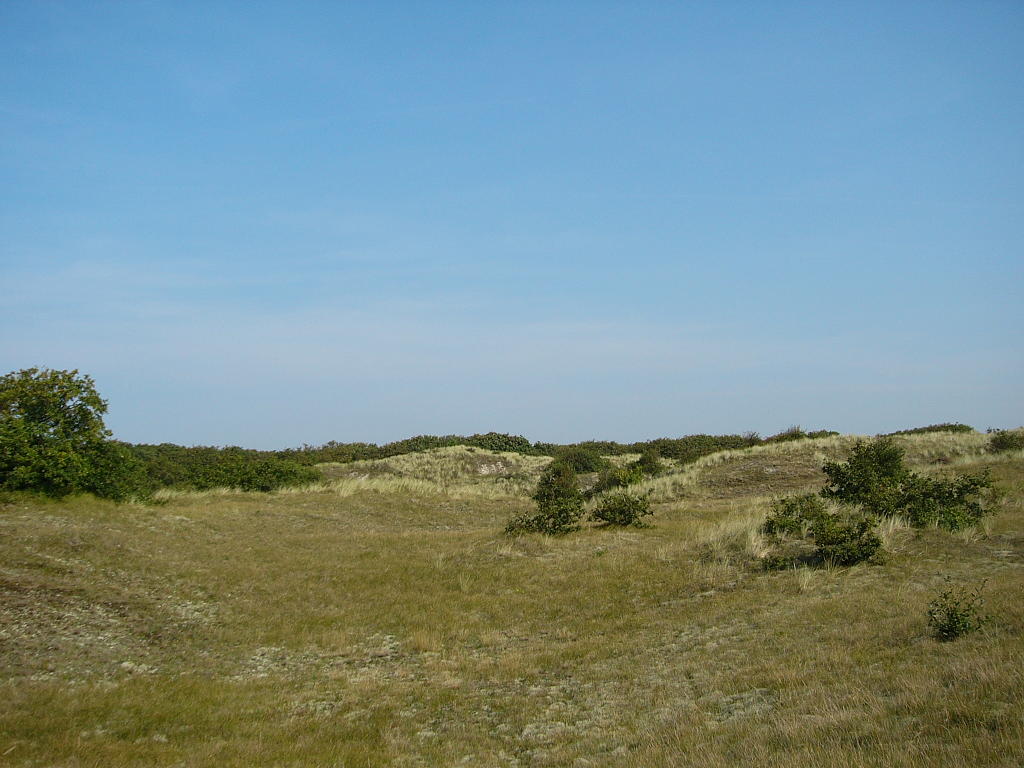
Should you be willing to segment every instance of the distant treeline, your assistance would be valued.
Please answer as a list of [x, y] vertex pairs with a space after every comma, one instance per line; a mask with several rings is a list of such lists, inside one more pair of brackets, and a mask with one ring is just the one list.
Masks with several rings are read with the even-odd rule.
[[145, 492], [151, 492], [160, 488], [203, 490], [219, 487], [229, 487], [252, 491], [269, 491], [277, 488], [313, 482], [323, 478], [318, 470], [281, 456], [276, 453], [235, 447], [186, 447], [170, 444], [151, 445], [130, 443], [127, 448], [136, 460], [137, 485]]
[[[559, 456], [583, 453], [596, 456], [631, 454], [650, 454], [687, 464], [717, 451], [835, 435], [839, 433], [829, 430], [805, 431], [799, 427], [794, 427], [764, 439], [756, 433], [721, 435], [698, 434], [676, 438], [662, 438], [632, 443], [592, 440], [569, 444], [533, 442], [522, 436], [491, 432], [469, 436], [451, 435], [421, 435], [381, 445], [362, 442], [343, 443], [334, 441], [319, 446], [305, 445], [301, 447], [275, 451], [264, 451], [235, 447], [123, 444], [137, 461], [140, 484], [151, 490], [165, 487], [203, 490], [216, 487], [233, 487], [248, 490], [266, 490], [320, 480], [321, 476], [315, 465], [380, 459], [444, 447], [465, 446], [500, 452], [511, 452], [534, 456]], [[903, 431], [891, 434], [914, 434], [928, 432], [966, 432], [974, 429], [962, 424], [940, 424]]]
[[828, 430], [807, 432], [795, 427], [767, 439], [753, 433], [741, 435], [694, 435], [678, 438], [662, 438], [636, 443], [591, 440], [570, 444], [531, 442], [525, 437], [492, 432], [468, 436], [450, 435], [445, 436], [423, 435], [381, 445], [361, 442], [343, 443], [332, 441], [320, 446], [305, 445], [299, 448], [271, 451], [226, 447], [132, 444], [123, 444], [136, 461], [138, 482], [148, 489], [174, 488], [203, 490], [216, 487], [233, 487], [248, 490], [267, 490], [319, 480], [321, 476], [315, 465], [379, 459], [451, 446], [465, 446], [500, 452], [513, 452], [527, 455], [556, 457], [575, 450], [602, 456], [649, 453], [687, 463], [714, 452], [762, 444], [839, 434]]
[[902, 430], [882, 435], [886, 437], [900, 435], [907, 435], [940, 432], [965, 433], [976, 432], [972, 426], [960, 423], [942, 423], [933, 425]]
[[367, 443], [346, 443], [330, 442], [320, 446], [305, 445], [300, 448], [277, 451], [274, 455], [308, 465], [330, 462], [347, 463], [353, 461], [388, 458], [397, 455], [450, 446], [466, 446], [502, 452], [511, 452], [537, 456], [557, 456], [569, 450], [579, 449], [605, 456], [653, 452], [662, 457], [687, 462], [694, 461], [702, 456], [722, 450], [748, 447], [761, 444], [834, 435], [839, 433], [827, 430], [807, 432], [798, 427], [793, 427], [777, 435], [762, 439], [756, 432], [739, 435], [713, 435], [699, 434], [676, 438], [664, 438], [632, 443], [592, 440], [569, 444], [531, 442], [525, 437], [492, 432], [467, 436], [450, 435], [444, 436], [423, 435], [379, 446]]
[[[75, 371], [31, 368], [0, 375], [0, 491], [31, 491], [58, 497], [84, 492], [116, 500], [149, 497], [160, 488], [204, 489], [226, 487], [260, 492], [317, 481], [323, 477], [315, 465], [377, 459], [451, 446], [466, 446], [495, 451], [556, 457], [558, 466], [572, 467], [574, 472], [611, 472], [612, 468], [603, 455], [640, 454], [639, 460], [622, 469], [625, 475], [605, 478], [619, 485], [659, 472], [661, 457], [687, 463], [716, 451], [839, 434], [828, 430], [806, 432], [797, 426], [765, 439], [754, 433], [739, 435], [694, 435], [627, 444], [593, 440], [567, 445], [529, 441], [525, 437], [492, 432], [467, 436], [419, 436], [385, 444], [333, 442], [278, 451], [263, 451], [231, 447], [130, 444], [112, 440], [103, 420], [108, 405], [96, 390], [93, 378]], [[993, 450], [1017, 450], [1021, 439], [1017, 433], [1000, 432], [993, 437]], [[894, 434], [940, 431], [973, 431], [963, 424], [940, 424]]]

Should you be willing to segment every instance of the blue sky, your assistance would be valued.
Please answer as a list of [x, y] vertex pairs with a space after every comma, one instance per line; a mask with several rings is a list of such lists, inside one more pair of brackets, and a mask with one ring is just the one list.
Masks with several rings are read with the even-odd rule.
[[704, 432], [779, 431], [793, 424], [865, 434], [956, 419], [983, 428], [1024, 423], [1024, 6], [1018, 2], [697, 3], [589, 2], [432, 3], [6, 2], [0, 11], [0, 368], [76, 368], [93, 376], [111, 407], [106, 423], [125, 441], [278, 447], [335, 440], [387, 441], [421, 433], [513, 432], [538, 440], [641, 439]]

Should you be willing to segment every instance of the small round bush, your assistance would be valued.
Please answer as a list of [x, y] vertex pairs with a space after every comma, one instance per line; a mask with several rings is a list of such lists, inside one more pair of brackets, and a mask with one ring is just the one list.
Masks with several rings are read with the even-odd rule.
[[582, 447], [570, 447], [559, 452], [555, 458], [555, 462], [569, 466], [575, 473], [583, 473], [598, 472], [608, 467], [608, 462], [594, 449]]
[[652, 514], [649, 498], [645, 495], [636, 495], [625, 492], [619, 492], [606, 496], [590, 515], [593, 519], [610, 525], [643, 527], [644, 523], [641, 518]]
[[984, 602], [980, 594], [985, 585], [984, 580], [977, 588], [969, 592], [965, 589], [950, 586], [930, 603], [927, 613], [929, 627], [934, 637], [942, 641], [952, 641], [965, 634], [978, 630], [988, 621], [988, 617], [982, 614], [980, 610]]
[[761, 532], [768, 535], [803, 535], [808, 526], [827, 514], [827, 509], [824, 501], [817, 494], [808, 494], [800, 496], [792, 496], [775, 500], [772, 504], [772, 510], [761, 528]]
[[856, 564], [873, 558], [881, 548], [882, 541], [874, 532], [875, 519], [871, 517], [845, 520], [833, 515], [825, 515], [814, 522], [811, 528], [811, 534], [817, 546], [816, 556], [820, 561], [838, 566], [847, 566]]

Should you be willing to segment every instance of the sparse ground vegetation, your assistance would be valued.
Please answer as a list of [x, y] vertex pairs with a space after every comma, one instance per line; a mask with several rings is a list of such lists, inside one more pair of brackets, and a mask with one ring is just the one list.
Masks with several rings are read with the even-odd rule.
[[[323, 480], [264, 493], [220, 489], [159, 491], [159, 504], [115, 504], [86, 495], [54, 499], [8, 490], [0, 500], [0, 762], [14, 766], [237, 766], [264, 765], [423, 766], [826, 766], [1015, 765], [1024, 749], [1024, 669], [1019, 661], [1024, 619], [1024, 458], [1014, 451], [991, 453], [988, 434], [931, 432], [891, 437], [909, 473], [938, 482], [985, 475], [1003, 494], [983, 501], [990, 513], [955, 534], [938, 525], [915, 526], [901, 513], [860, 529], [854, 504], [821, 498], [825, 462], [849, 463], [859, 438], [835, 435], [731, 448], [685, 462], [665, 457], [666, 472], [629, 485], [628, 493], [649, 497], [653, 526], [611, 528], [576, 516], [577, 531], [563, 536], [504, 536], [505, 521], [538, 513], [533, 495], [552, 458], [461, 445], [320, 467]], [[880, 538], [886, 556], [850, 565], [816, 565], [816, 549], [871, 539]], [[983, 615], [970, 590], [941, 592], [985, 581], [985, 632], [962, 631], [956, 643], [935, 642], [945, 606], [964, 628]], [[765, 570], [776, 536], [790, 536], [794, 556], [784, 568]], [[596, 493], [591, 509], [622, 489]], [[823, 518], [844, 531], [812, 530]], [[624, 452], [610, 456], [624, 466], [637, 460]]]

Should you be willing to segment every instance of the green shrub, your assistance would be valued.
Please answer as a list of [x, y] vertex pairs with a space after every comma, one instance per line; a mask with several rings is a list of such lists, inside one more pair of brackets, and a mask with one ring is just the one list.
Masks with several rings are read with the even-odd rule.
[[867, 512], [884, 517], [905, 516], [916, 527], [934, 524], [955, 531], [977, 524], [988, 512], [980, 502], [979, 496], [992, 486], [987, 475], [958, 477], [948, 481], [924, 477], [911, 472], [903, 464], [904, 450], [884, 437], [871, 443], [857, 443], [847, 463], [826, 462], [822, 469], [829, 480], [820, 495], [842, 503], [861, 505]]
[[467, 445], [497, 452], [513, 452], [528, 455], [535, 453], [532, 444], [525, 437], [493, 432], [483, 434], [476, 434], [467, 439]]
[[841, 433], [833, 430], [822, 429], [808, 432], [804, 435], [809, 439], [815, 439], [827, 437], [837, 436]]
[[887, 436], [920, 434], [940, 432], [965, 433], [971, 433], [975, 431], [973, 427], [960, 423], [941, 423], [932, 425], [896, 431], [888, 434]]
[[775, 435], [764, 439], [762, 442], [767, 443], [778, 443], [798, 440], [819, 438], [838, 435], [838, 432], [831, 430], [825, 430], [805, 431], [799, 425], [795, 425]]
[[114, 441], [107, 441], [97, 447], [92, 457], [90, 471], [83, 488], [98, 496], [116, 501], [125, 501], [133, 498], [144, 500], [150, 497], [156, 486], [147, 476], [143, 464], [137, 460], [127, 444]]
[[934, 479], [911, 474], [904, 482], [901, 491], [900, 511], [908, 517], [912, 525], [919, 527], [936, 524], [950, 531], [958, 531], [978, 524], [988, 512], [982, 505], [979, 498], [980, 494], [991, 488], [991, 482], [987, 474], [976, 476], [961, 476], [949, 481]]
[[644, 527], [642, 517], [653, 514], [648, 496], [631, 494], [627, 492], [618, 492], [603, 498], [600, 503], [591, 513], [592, 519], [611, 525]]
[[288, 458], [281, 458], [282, 454], [232, 447], [223, 448], [202, 446], [186, 447], [169, 444], [156, 445], [135, 445], [126, 447], [141, 465], [150, 489], [170, 487], [194, 490], [205, 490], [217, 487], [235, 488], [248, 491], [270, 491], [279, 488], [312, 482], [322, 479], [319, 470]]
[[568, 466], [576, 473], [583, 473], [598, 472], [607, 468], [610, 464], [595, 449], [583, 447], [571, 447], [559, 451], [555, 457], [556, 463]]
[[775, 435], [765, 438], [764, 442], [769, 443], [777, 443], [805, 439], [808, 435], [799, 425], [795, 425]]
[[537, 506], [537, 512], [532, 515], [523, 515], [512, 519], [505, 528], [506, 533], [512, 535], [523, 533], [540, 533], [554, 535], [567, 533], [578, 528], [578, 522], [583, 512], [583, 496], [579, 488], [577, 475], [570, 465], [555, 461], [545, 470], [532, 497]]
[[821, 497], [815, 494], [786, 497], [773, 501], [772, 510], [761, 528], [761, 532], [768, 535], [788, 535], [803, 536], [811, 525], [820, 518], [826, 516], [828, 512], [825, 504]]
[[628, 467], [638, 470], [643, 476], [650, 477], [656, 476], [664, 472], [665, 468], [656, 449], [648, 448], [641, 453], [640, 457], [636, 461], [631, 463]]
[[811, 535], [817, 547], [816, 556], [820, 561], [839, 566], [848, 566], [871, 559], [877, 554], [881, 547], [881, 539], [874, 533], [875, 519], [870, 516], [852, 519], [845, 519], [835, 515], [825, 515], [815, 520], [811, 527]]
[[989, 439], [988, 448], [989, 452], [1000, 452], [1016, 450], [1024, 450], [1024, 430], [1000, 430], [993, 433]]
[[928, 625], [934, 637], [941, 641], [951, 641], [979, 629], [990, 619], [980, 612], [984, 603], [981, 592], [987, 582], [983, 581], [979, 586], [972, 591], [950, 585], [936, 598], [930, 603], [927, 611]]
[[861, 505], [869, 511], [882, 516], [892, 516], [899, 513], [902, 483], [910, 476], [910, 472], [903, 464], [904, 450], [889, 439], [880, 439], [872, 442], [859, 442], [853, 447], [851, 456], [846, 463], [827, 462], [822, 466], [828, 482], [820, 493], [823, 497], [844, 503]]
[[665, 438], [660, 438], [641, 444], [635, 444], [635, 449], [641, 451], [648, 449], [656, 450], [661, 457], [678, 460], [683, 463], [690, 463], [702, 457], [722, 450], [739, 449], [749, 447], [753, 444], [752, 437], [749, 432], [746, 436], [740, 435], [726, 435], [716, 436], [703, 434], [693, 435], [675, 439]]
[[618, 488], [623, 488], [641, 482], [644, 478], [642, 469], [631, 465], [624, 467], [614, 467], [606, 469], [600, 474], [596, 483], [588, 493], [590, 497], [601, 492]]

